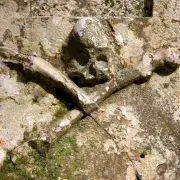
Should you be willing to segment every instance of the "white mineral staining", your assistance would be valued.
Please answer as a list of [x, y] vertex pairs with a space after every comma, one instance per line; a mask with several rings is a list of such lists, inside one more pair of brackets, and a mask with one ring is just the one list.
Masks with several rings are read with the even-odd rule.
[[86, 27], [86, 21], [89, 20], [93, 20], [93, 19], [89, 17], [85, 17], [83, 18], [76, 23], [73, 29], [73, 32], [79, 36], [80, 37], [84, 36], [83, 35], [83, 32]]
[[124, 45], [124, 41], [122, 36], [119, 32], [118, 34], [116, 33], [115, 35], [116, 41], [118, 45]]
[[104, 147], [104, 151], [108, 153], [107, 154], [117, 153], [118, 151], [116, 145], [114, 141], [110, 139], [107, 139], [103, 145]]
[[62, 128], [69, 125], [70, 124], [70, 120], [62, 120], [64, 121], [60, 122], [59, 127], [63, 127]]
[[110, 90], [109, 89], [109, 87], [106, 87], [106, 91]]
[[62, 120], [58, 125], [55, 125], [57, 126], [53, 128], [53, 131], [57, 133], [61, 131], [62, 131], [62, 129], [70, 125], [71, 122], [69, 121], [71, 120], [66, 119]]
[[98, 19], [93, 19], [88, 17], [84, 17], [76, 23], [73, 29], [73, 34], [79, 37], [81, 42], [85, 45], [89, 47], [102, 48], [108, 47], [109, 42], [107, 37], [103, 29], [103, 27], [101, 23]]
[[6, 155], [6, 151], [4, 150], [0, 147], [0, 167], [2, 166], [4, 159], [5, 161]]
[[145, 53], [143, 56], [142, 60], [138, 66], [139, 67], [137, 67], [144, 77], [152, 75], [152, 72], [158, 67], [162, 66], [166, 63], [169, 63], [170, 65], [177, 66], [177, 68], [180, 64], [180, 52], [175, 48], [166, 48], [168, 49], [163, 49], [156, 51], [153, 53]]

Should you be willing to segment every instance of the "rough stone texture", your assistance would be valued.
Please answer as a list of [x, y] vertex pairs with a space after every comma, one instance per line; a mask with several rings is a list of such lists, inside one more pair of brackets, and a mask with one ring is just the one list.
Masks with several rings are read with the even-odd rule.
[[6, 66], [4, 64], [0, 64], [0, 95], [1, 93], [0, 102], [0, 129], [1, 127], [0, 136], [0, 144], [1, 158], [2, 160], [6, 152], [12, 149], [20, 143], [24, 138], [24, 131], [31, 131], [35, 127], [41, 131], [42, 127], [48, 125], [52, 120], [57, 111], [63, 114], [66, 110], [65, 106], [56, 98], [51, 94], [47, 93], [45, 89], [37, 84], [31, 81], [32, 80], [27, 81], [23, 81], [22, 74], [18, 75], [16, 71], [10, 69]]
[[[180, 93], [179, 89], [180, 85], [179, 77], [180, 73], [179, 69], [171, 75], [167, 76], [162, 76], [155, 74], [148, 83], [142, 84], [141, 86], [133, 85], [116, 94], [103, 103], [102, 109], [103, 108], [107, 110], [104, 112], [95, 112], [93, 115], [101, 126], [105, 129], [112, 138], [114, 144], [109, 143], [105, 144], [107, 152], [121, 154], [126, 152], [129, 156], [138, 172], [142, 177], [142, 179], [180, 179], [179, 168], [179, 137], [179, 97]], [[134, 179], [134, 168], [132, 164], [129, 164], [126, 173], [126, 179]]]
[[115, 36], [117, 37], [121, 34], [124, 44], [121, 50], [121, 55], [125, 61], [125, 65], [132, 65], [137, 64], [137, 61], [141, 59], [143, 52], [152, 52], [163, 47], [174, 47], [179, 48], [180, 35], [179, 20], [180, 14], [179, 16], [180, 11], [179, 10], [180, 2], [175, 0], [171, 1], [165, 1], [167, 0], [159, 1], [154, 0], [154, 4], [153, 17], [148, 19], [149, 18], [139, 19], [141, 18], [135, 19], [126, 18], [122, 19], [112, 19], [111, 21], [113, 28], [115, 31]]
[[[93, 113], [91, 118], [87, 118], [81, 121], [67, 134], [56, 144], [50, 148], [45, 158], [45, 166], [37, 157], [38, 148], [32, 155], [32, 151], [29, 146], [23, 154], [22, 150], [27, 145], [26, 143], [14, 150], [13, 154], [10, 156], [15, 164], [15, 168], [19, 169], [22, 165], [19, 158], [26, 158], [31, 160], [23, 162], [23, 166], [30, 170], [26, 173], [28, 177], [47, 179], [51, 177], [53, 179], [84, 179], [100, 179], [135, 180], [138, 172], [138, 177], [149, 180], [156, 179], [180, 179], [179, 168], [179, 121], [180, 117], [179, 112], [179, 98], [180, 92], [178, 87], [180, 86], [180, 68], [172, 74], [168, 76], [162, 76], [155, 74], [149, 82], [141, 85], [132, 85], [115, 94], [106, 100], [100, 107], [105, 111], [99, 110]], [[25, 170], [20, 171], [22, 172], [10, 171], [12, 172], [10, 177], [15, 175], [20, 179]], [[5, 163], [4, 169], [6, 173], [11, 166]], [[56, 164], [53, 170], [51, 169], [53, 164]], [[44, 159], [44, 155], [39, 157]], [[40, 150], [44, 150], [41, 146]], [[50, 174], [54, 171], [54, 175]], [[2, 172], [3, 177], [6, 177]], [[41, 175], [39, 168], [41, 168]]]
[[72, 0], [62, 1], [60, 2], [56, 0], [48, 0], [36, 1], [32, 0], [31, 7], [31, 12], [33, 16], [52, 16], [54, 15], [66, 17], [80, 17], [84, 16], [103, 17], [109, 17], [130, 16], [142, 16], [143, 14], [143, 6], [144, 8], [143, 0], [125, 0], [121, 1], [117, 0]]
[[[54, 144], [50, 146], [42, 141], [36, 140], [35, 135], [67, 110], [58, 98], [57, 94], [53, 93], [41, 83], [39, 76], [28, 77], [26, 73], [18, 66], [0, 64], [0, 160], [1, 164], [5, 160], [0, 173], [1, 179], [41, 179], [103, 179], [132, 180], [136, 179], [155, 180], [180, 180], [179, 148], [180, 92], [180, 69], [168, 75], [166, 71], [158, 71], [159, 75], [155, 73], [149, 82], [139, 85], [132, 85], [115, 94], [104, 102], [101, 106], [101, 110], [94, 112], [91, 117], [87, 117], [70, 130], [67, 134]], [[35, 54], [42, 57], [57, 67], [63, 66], [61, 57], [69, 35], [74, 25], [77, 21], [73, 16], [92, 15], [92, 16], [101, 15], [103, 11], [99, 11], [97, 6], [93, 10], [98, 12], [86, 11], [84, 7], [79, 12], [78, 1], [67, 1], [57, 5], [55, 1], [5, 1], [0, 1], [0, 42], [25, 54]], [[116, 52], [123, 66], [133, 66], [139, 62], [145, 52], [153, 52], [163, 47], [174, 47], [180, 50], [180, 0], [154, 0], [154, 6], [153, 17], [149, 19], [131, 18], [123, 18], [109, 19], [114, 37], [116, 41]], [[114, 16], [126, 15], [131, 17], [140, 14], [134, 9], [129, 14], [124, 9]], [[113, 16], [110, 11], [103, 16]], [[32, 131], [33, 132], [27, 135], [26, 131]], [[12, 150], [8, 153], [6, 161], [6, 152]], [[69, 19], [62, 16], [71, 16]]]

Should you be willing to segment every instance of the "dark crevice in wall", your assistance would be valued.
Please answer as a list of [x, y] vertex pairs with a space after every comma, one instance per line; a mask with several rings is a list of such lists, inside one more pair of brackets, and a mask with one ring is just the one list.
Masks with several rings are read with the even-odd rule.
[[135, 173], [136, 177], [136, 180], [142, 180], [141, 176], [137, 171], [137, 169]]
[[153, 8], [154, 0], [144, 0], [144, 11], [143, 16], [146, 17], [152, 17], [153, 15]]
[[170, 64], [171, 63], [164, 62], [166, 63], [162, 66], [156, 69], [156, 71], [155, 71], [158, 75], [163, 76], [167, 76], [171, 74], [175, 71], [177, 71], [175, 70], [179, 67], [178, 66]]

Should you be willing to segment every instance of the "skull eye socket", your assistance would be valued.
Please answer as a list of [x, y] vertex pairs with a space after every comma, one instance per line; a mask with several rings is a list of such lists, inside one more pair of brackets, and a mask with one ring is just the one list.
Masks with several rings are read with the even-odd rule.
[[96, 59], [98, 60], [96, 61], [101, 61], [108, 62], [108, 60], [106, 56], [107, 55], [101, 54], [99, 55], [98, 55]]
[[86, 66], [88, 64], [89, 60], [89, 56], [86, 54], [82, 52], [81, 52], [77, 55], [76, 59], [78, 63], [82, 66]]

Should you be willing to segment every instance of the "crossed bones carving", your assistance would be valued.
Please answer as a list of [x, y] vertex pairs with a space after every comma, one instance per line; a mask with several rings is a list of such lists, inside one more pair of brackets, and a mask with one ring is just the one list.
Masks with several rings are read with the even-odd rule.
[[6, 59], [2, 60], [5, 62], [21, 63], [25, 69], [29, 69], [33, 72], [37, 72], [50, 79], [54, 81], [57, 87], [62, 87], [71, 97], [75, 103], [79, 106], [82, 111], [78, 110], [74, 110], [70, 111], [63, 117], [56, 122], [47, 130], [41, 136], [42, 140], [44, 140], [52, 142], [66, 132], [71, 126], [73, 124], [79, 120], [85, 115], [90, 115], [95, 109], [99, 108], [99, 104], [103, 101], [113, 93], [130, 84], [134, 82], [139, 79], [147, 78], [151, 76], [153, 71], [167, 63], [173, 66], [178, 67], [180, 64], [180, 53], [178, 49], [172, 48], [161, 49], [154, 53], [145, 53], [142, 58], [141, 62], [137, 65], [133, 67], [125, 68], [118, 71], [108, 82], [103, 84], [99, 90], [90, 94], [89, 94], [79, 87], [65, 74], [61, 70], [54, 67], [49, 63], [40, 57], [23, 55], [17, 52], [12, 49], [5, 46], [0, 46], [0, 55]]

